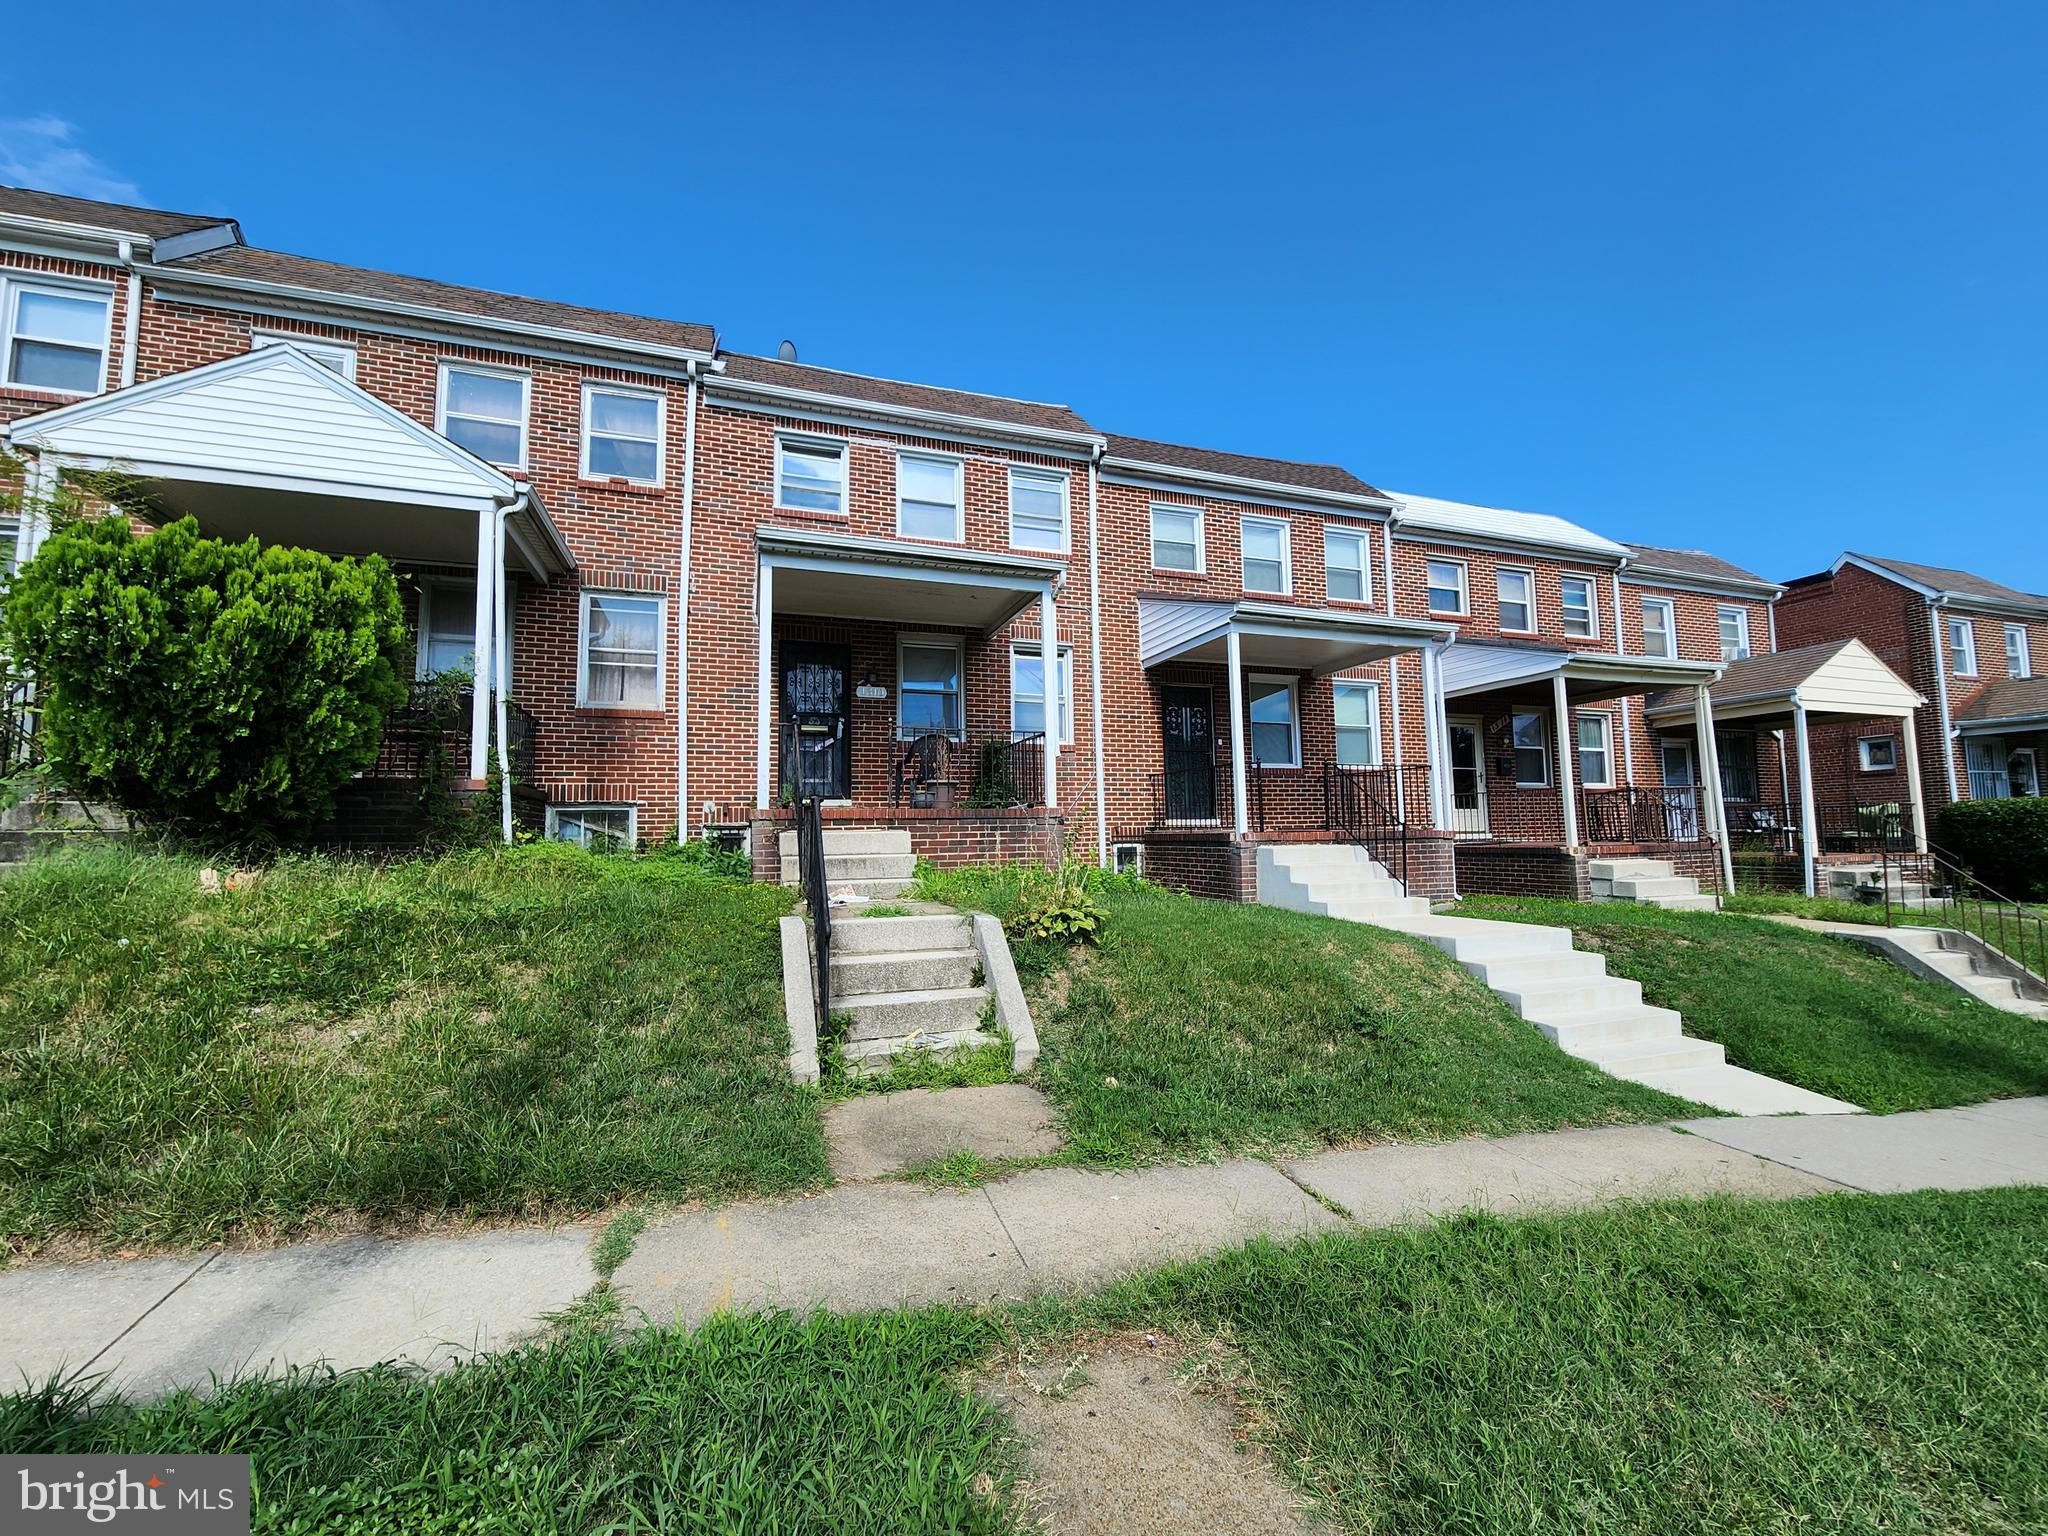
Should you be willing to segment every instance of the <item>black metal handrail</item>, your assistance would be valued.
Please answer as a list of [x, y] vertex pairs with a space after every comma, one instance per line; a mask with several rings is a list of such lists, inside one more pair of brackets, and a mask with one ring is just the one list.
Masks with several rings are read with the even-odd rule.
[[890, 803], [944, 808], [991, 808], [1036, 807], [1043, 803], [1046, 739], [1043, 732], [973, 735], [930, 732], [899, 742], [891, 768]]
[[1213, 763], [1195, 763], [1146, 775], [1151, 804], [1149, 826], [1162, 830], [1215, 828], [1231, 816], [1225, 790]]
[[1580, 790], [1581, 836], [1587, 843], [1682, 843], [1711, 841], [1697, 786], [1625, 787]]
[[1409, 835], [1407, 822], [1396, 808], [1396, 799], [1391, 792], [1396, 770], [1323, 764], [1324, 826], [1367, 850], [1405, 888], [1409, 875]]
[[822, 1042], [829, 1040], [831, 1004], [830, 960], [832, 936], [832, 922], [823, 843], [822, 801], [817, 795], [805, 794], [795, 799], [794, 814], [800, 885], [809, 912], [817, 1038]]
[[36, 765], [41, 756], [36, 737], [37, 712], [33, 706], [33, 685], [25, 678], [0, 679], [0, 778]]
[[[474, 690], [428, 679], [409, 684], [407, 701], [386, 715], [378, 756], [370, 776], [391, 779], [419, 779], [438, 761], [444, 776], [455, 778], [467, 776], [469, 731], [474, 701]], [[538, 729], [535, 717], [515, 701], [506, 701], [506, 748], [514, 779], [525, 785], [535, 781]]]
[[[1895, 926], [1914, 915], [1939, 918], [1938, 925], [1972, 934], [2042, 982], [2048, 982], [2048, 915], [1989, 887], [1968, 869], [1959, 856], [1930, 844], [1923, 853], [1913, 848], [1910, 828], [1903, 839], [1888, 839], [1882, 849], [1882, 899], [1886, 926]], [[1921, 884], [1924, 894], [1918, 898], [1906, 897], [1907, 882]]]

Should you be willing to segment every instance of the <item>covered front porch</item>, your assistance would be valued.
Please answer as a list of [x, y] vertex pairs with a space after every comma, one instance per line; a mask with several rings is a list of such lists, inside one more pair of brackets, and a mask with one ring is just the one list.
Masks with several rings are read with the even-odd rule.
[[2048, 792], [2048, 675], [1991, 682], [1955, 714], [1955, 723], [1963, 753], [1968, 796], [1973, 800], [2032, 797]]

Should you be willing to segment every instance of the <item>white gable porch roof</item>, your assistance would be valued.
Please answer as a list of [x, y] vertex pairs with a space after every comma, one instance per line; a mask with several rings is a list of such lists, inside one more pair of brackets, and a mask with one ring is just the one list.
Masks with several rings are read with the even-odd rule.
[[[1728, 664], [1722, 678], [1710, 688], [1715, 720], [1760, 719], [1789, 715], [1799, 705], [1810, 715], [1852, 719], [1909, 717], [1925, 700], [1861, 641], [1853, 638], [1753, 657]], [[1672, 722], [1682, 726], [1692, 718], [1690, 701], [1650, 700], [1647, 717], [1654, 723]]]
[[1138, 598], [1140, 664], [1148, 669], [1174, 659], [1225, 663], [1229, 634], [1237, 633], [1243, 663], [1325, 675], [1443, 641], [1452, 631], [1448, 625], [1369, 614], [1251, 601], [1229, 602]]

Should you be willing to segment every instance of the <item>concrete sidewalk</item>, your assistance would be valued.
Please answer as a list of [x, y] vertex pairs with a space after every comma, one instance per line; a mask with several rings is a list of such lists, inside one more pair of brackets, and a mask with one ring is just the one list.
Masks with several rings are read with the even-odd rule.
[[[971, 1303], [1098, 1286], [1123, 1274], [1217, 1251], [1261, 1235], [1283, 1240], [1318, 1232], [1390, 1225], [1476, 1208], [1511, 1214], [1597, 1206], [1622, 1200], [1726, 1193], [1770, 1199], [1841, 1190], [1961, 1189], [2048, 1182], [2048, 1097], [1962, 1109], [1894, 1115], [1724, 1119], [1329, 1152], [1280, 1166], [1248, 1161], [1110, 1172], [1041, 1168], [963, 1192], [898, 1183], [840, 1186], [817, 1196], [680, 1212], [648, 1228], [614, 1281], [628, 1307], [656, 1323], [695, 1323], [720, 1307], [860, 1308], [932, 1301]], [[10, 1387], [82, 1372], [137, 1398], [227, 1375], [323, 1361], [342, 1369], [396, 1358], [433, 1366], [515, 1341], [593, 1285], [587, 1226], [406, 1240], [358, 1239], [255, 1252], [0, 1271], [0, 1373]]]

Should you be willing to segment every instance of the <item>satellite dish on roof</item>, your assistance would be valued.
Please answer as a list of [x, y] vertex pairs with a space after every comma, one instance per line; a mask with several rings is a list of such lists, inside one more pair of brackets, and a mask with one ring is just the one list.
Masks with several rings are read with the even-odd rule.
[[787, 363], [795, 363], [798, 359], [798, 353], [795, 343], [789, 339], [785, 339], [780, 342], [777, 352], [778, 359]]

